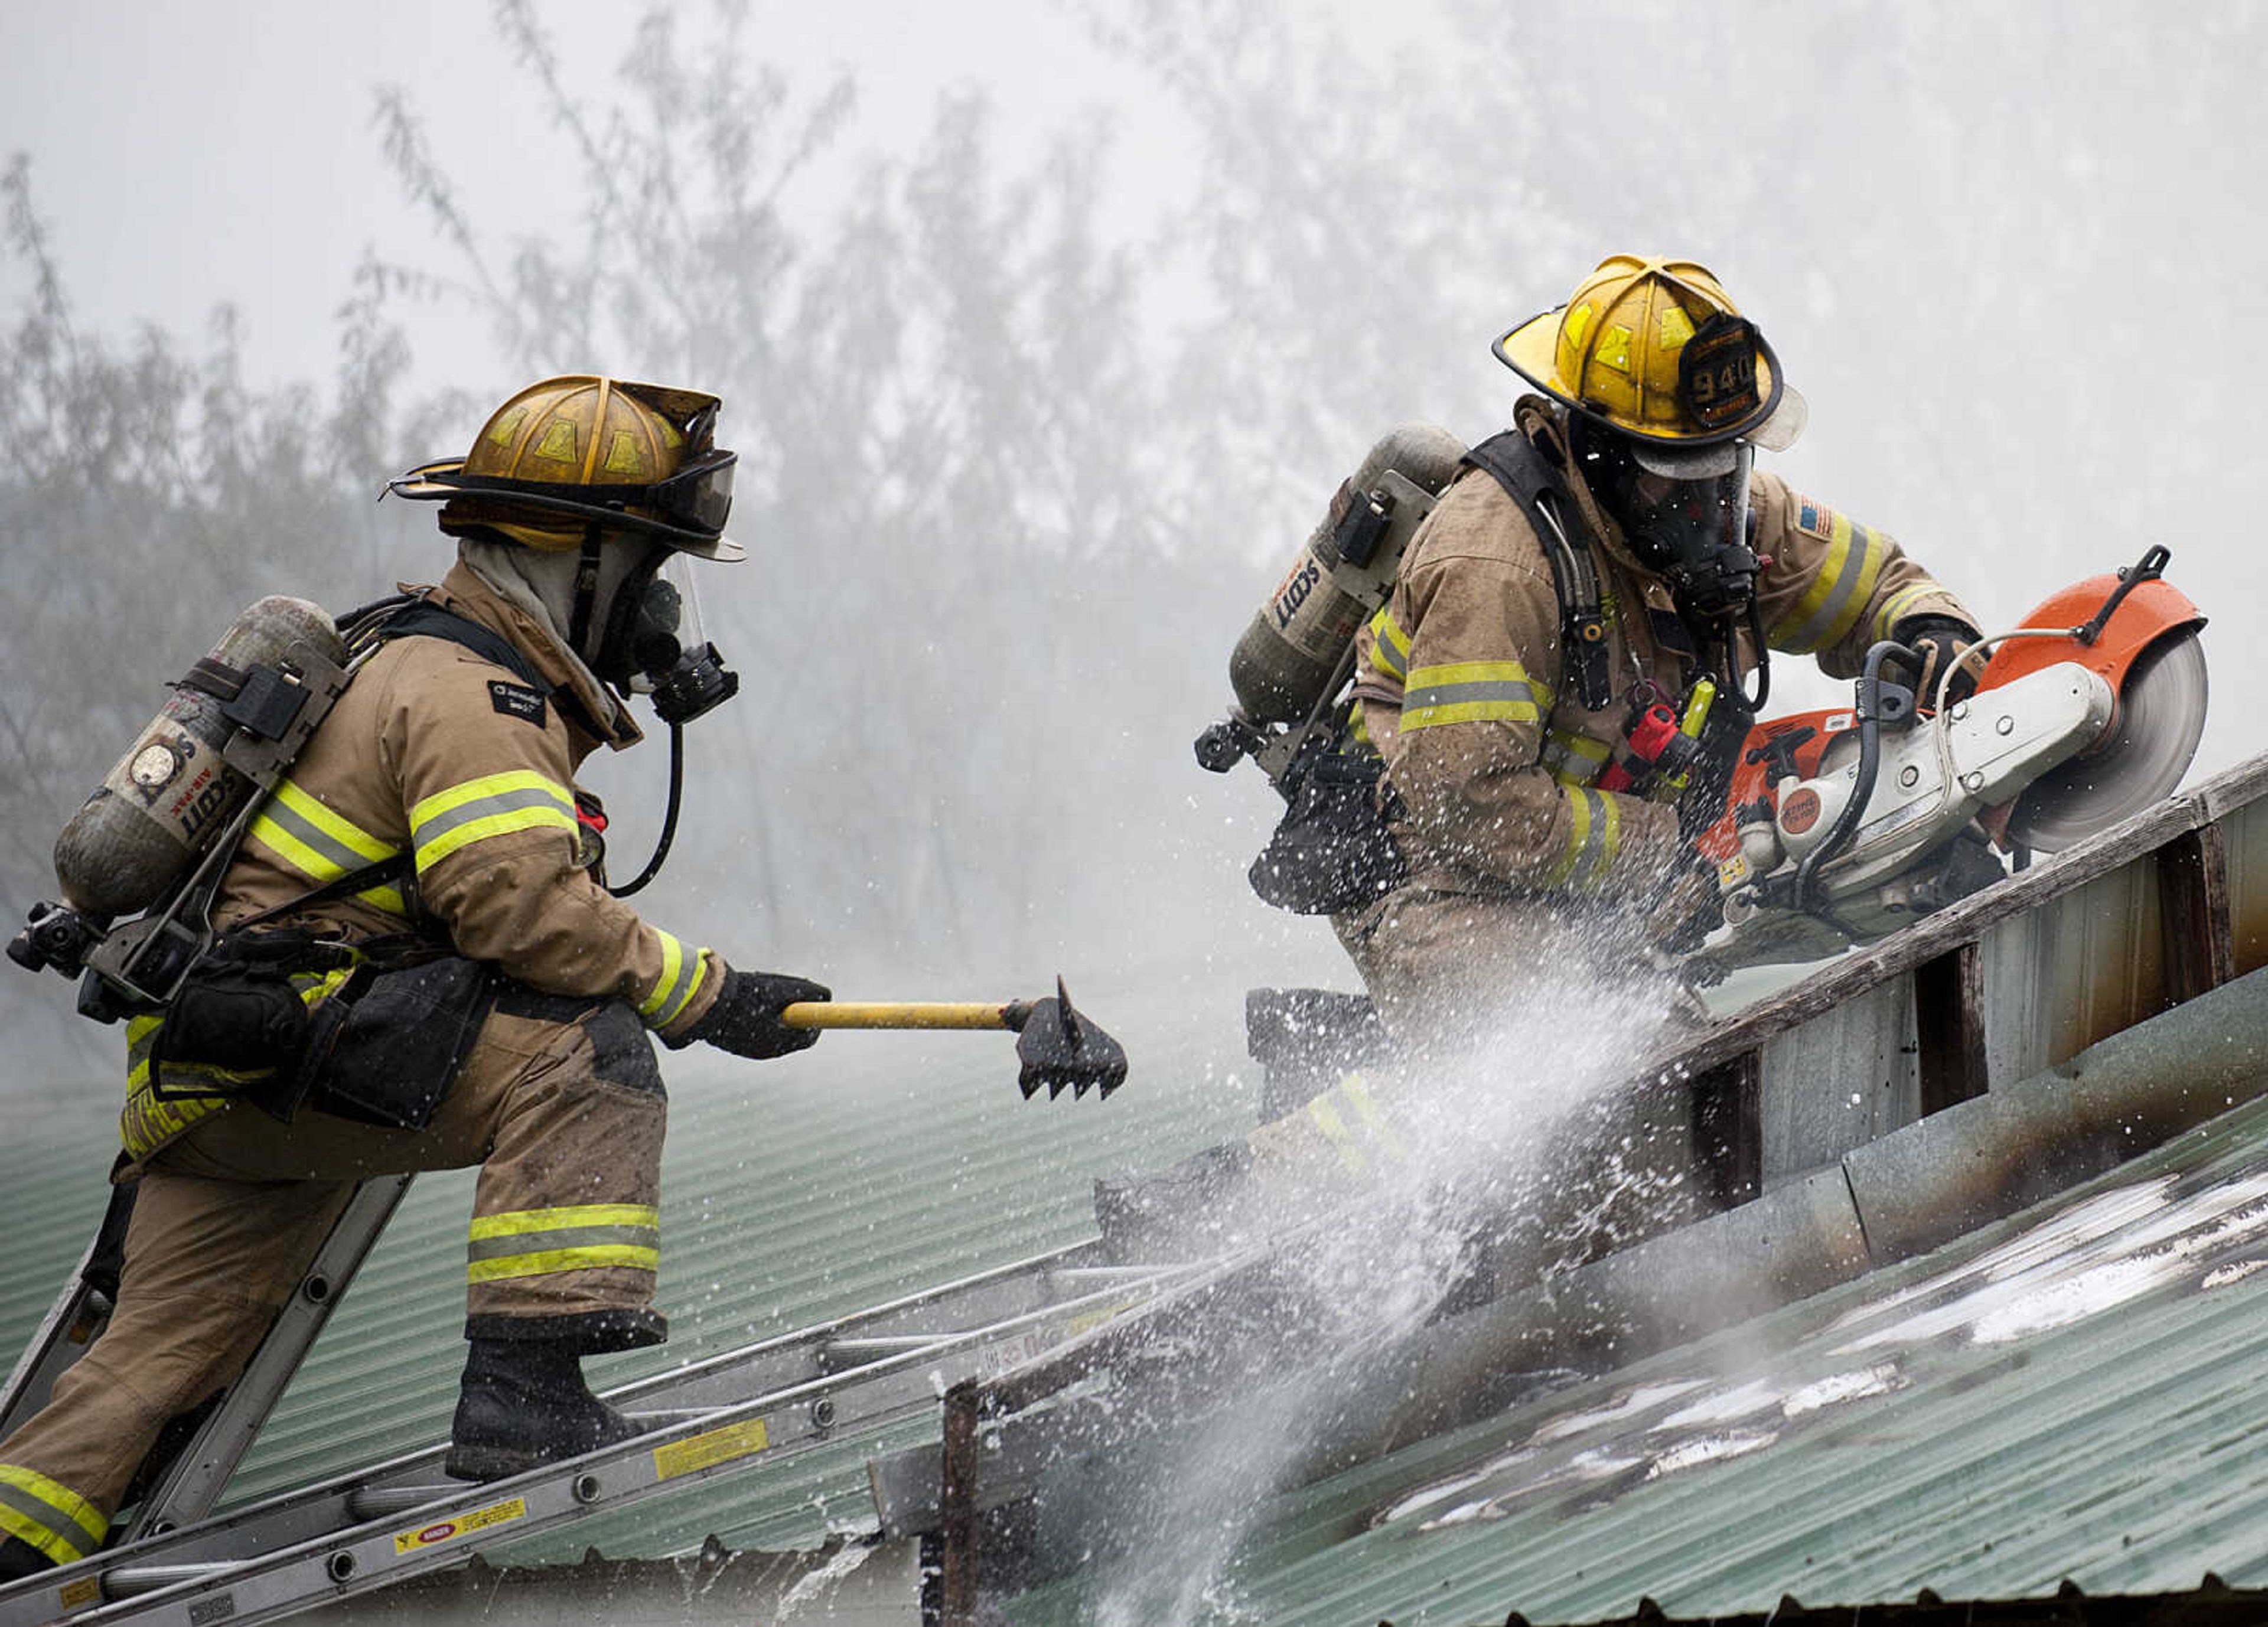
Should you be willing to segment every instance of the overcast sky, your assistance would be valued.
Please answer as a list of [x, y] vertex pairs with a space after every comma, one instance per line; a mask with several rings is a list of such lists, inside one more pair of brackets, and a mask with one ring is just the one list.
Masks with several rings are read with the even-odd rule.
[[[335, 339], [331, 320], [364, 247], [414, 264], [427, 226], [384, 166], [372, 112], [378, 86], [401, 85], [421, 112], [469, 208], [516, 238], [547, 229], [545, 174], [573, 159], [478, 0], [391, 0], [380, 6], [230, 0], [174, 6], [150, 0], [89, 0], [68, 5], [10, 4], [7, 51], [0, 52], [0, 156], [30, 153], [36, 197], [70, 292], [89, 325], [112, 334], [144, 320], [193, 336], [224, 299], [242, 309], [255, 384], [320, 375]], [[1112, 117], [1128, 155], [1113, 180], [1123, 209], [1163, 195], [1174, 186], [1173, 130], [1125, 106], [1128, 73], [1098, 50], [1067, 7], [1040, 0], [929, 7], [892, 0], [760, 0], [749, 7], [751, 40], [812, 81], [836, 67], [855, 72], [859, 87], [857, 144], [902, 149], [926, 129], [939, 94], [962, 86], [991, 92], [1005, 142], [1020, 142], [1079, 118]], [[539, 11], [554, 33], [571, 86], [598, 88], [611, 77], [641, 4], [545, 0]], [[420, 380], [442, 382], [452, 345], [481, 345], [477, 332], [441, 308], [417, 337]]]
[[[1552, 241], [1547, 286], [1468, 265], [1395, 269], [1401, 296], [1462, 319], [1456, 353], [1410, 361], [1407, 395], [1374, 410], [1403, 417], [1496, 371], [1484, 349], [1494, 331], [1557, 299], [1598, 253], [1696, 244], [1765, 322], [1815, 408], [1812, 431], [1778, 467], [1901, 537], [2001, 622], [2065, 581], [2171, 541], [2177, 576], [2217, 619], [2209, 644], [2221, 695], [2204, 761], [2222, 767], [2264, 743], [2225, 697], [2268, 681], [2268, 643], [2242, 637], [2260, 581], [2243, 469], [2268, 337], [2249, 314], [2261, 232], [2260, 7], [2203, 0], [2176, 11], [2086, 4], [1697, 4], [1630, 0], [1609, 11], [1611, 52], [1591, 56], [1581, 21], [1551, 6], [1487, 8], [1487, 40], [1413, 0], [1283, 0], [1280, 28], [1335, 54], [1418, 44], [1461, 70], [1580, 88], [1594, 114], [1544, 144], [1561, 176], [1584, 175], [1579, 244]], [[0, 66], [0, 153], [29, 152], [36, 198], [83, 321], [111, 336], [144, 320], [192, 337], [220, 299], [241, 307], [254, 383], [328, 379], [337, 337], [331, 320], [360, 254], [446, 266], [382, 163], [371, 110], [378, 85], [406, 88], [471, 212], [508, 240], [544, 231], [558, 167], [577, 163], [495, 32], [489, 4], [408, 0], [379, 7], [211, 0], [197, 4], [15, 5]], [[807, 95], [836, 66], [858, 76], [861, 112], [847, 152], [918, 141], [944, 90], [986, 91], [1007, 148], [1078, 119], [1108, 118], [1117, 136], [1102, 216], [1137, 229], [1193, 180], [1181, 131], [1161, 99], [1094, 43], [1076, 4], [1049, 0], [919, 7], [895, 0], [755, 0], [747, 35]], [[641, 6], [542, 4], [574, 85], [608, 80]], [[462, 314], [438, 306], [415, 321], [416, 384], [492, 383], [504, 372]], [[1676, 151], [1636, 151], [1614, 114], [1634, 88], [1695, 114]], [[1734, 101], [1705, 104], [1662, 69], [1733, 40], [1741, 46]], [[1519, 210], [1546, 178], [1508, 173], [1509, 201], [1429, 198], [1413, 166], [1410, 206]], [[1354, 446], [1305, 449], [1320, 490]], [[1670, 209], [1616, 213], [1632, 177]], [[1281, 538], [1241, 538], [1258, 563]]]

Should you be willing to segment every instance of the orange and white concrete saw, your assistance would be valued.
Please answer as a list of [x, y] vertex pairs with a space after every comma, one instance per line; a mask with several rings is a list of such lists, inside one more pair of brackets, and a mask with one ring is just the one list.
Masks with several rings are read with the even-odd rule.
[[1704, 984], [1742, 965], [1809, 961], [1879, 939], [2000, 879], [2032, 851], [2058, 851], [2117, 825], [2170, 793], [2188, 767], [2202, 733], [2207, 705], [2206, 668], [2198, 636], [2205, 620], [2188, 597], [2161, 578], [2170, 553], [2154, 546], [2136, 565], [2070, 585], [2034, 609], [2020, 626], [1982, 641], [1960, 664], [1978, 675], [1975, 694], [1948, 705], [1948, 671], [1933, 696], [1917, 696], [1900, 681], [1915, 669], [1902, 645], [1875, 645], [1849, 707], [1771, 719], [1751, 728], [1734, 769], [1725, 814], [1698, 844], [1717, 866], [1724, 922], [1686, 960], [1688, 975]]

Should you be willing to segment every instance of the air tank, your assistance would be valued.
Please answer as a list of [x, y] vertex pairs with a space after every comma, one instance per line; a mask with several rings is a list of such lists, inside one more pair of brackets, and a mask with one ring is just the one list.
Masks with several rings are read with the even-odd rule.
[[1375, 550], [1357, 560], [1343, 557], [1340, 540], [1345, 519], [1357, 503], [1373, 503], [1384, 475], [1391, 469], [1433, 497], [1454, 479], [1467, 447], [1460, 438], [1436, 426], [1417, 423], [1395, 428], [1379, 440], [1339, 490], [1290, 569], [1253, 618], [1230, 657], [1230, 681], [1246, 719], [1258, 725], [1301, 720], [1322, 697], [1357, 630], [1389, 593], [1413, 523], [1395, 527], [1385, 508], [1385, 532], [1370, 531]]
[[151, 909], [207, 854], [255, 790], [254, 782], [223, 762], [221, 753], [235, 729], [214, 688], [225, 689], [255, 667], [274, 667], [294, 644], [304, 644], [342, 666], [346, 653], [331, 618], [313, 602], [280, 595], [262, 598], [241, 614], [197, 668], [173, 685], [168, 701], [56, 839], [53, 864], [67, 904], [84, 914], [112, 919]]

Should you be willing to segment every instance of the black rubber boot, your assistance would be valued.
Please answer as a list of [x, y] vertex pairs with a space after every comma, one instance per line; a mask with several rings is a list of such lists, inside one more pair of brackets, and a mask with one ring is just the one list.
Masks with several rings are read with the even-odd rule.
[[47, 1556], [20, 1539], [11, 1535], [0, 1539], [0, 1587], [55, 1568], [55, 1564]]
[[622, 1440], [641, 1432], [639, 1427], [590, 1393], [582, 1375], [577, 1346], [556, 1342], [477, 1338], [471, 1341], [444, 1469], [452, 1477], [476, 1481], [499, 1479]]

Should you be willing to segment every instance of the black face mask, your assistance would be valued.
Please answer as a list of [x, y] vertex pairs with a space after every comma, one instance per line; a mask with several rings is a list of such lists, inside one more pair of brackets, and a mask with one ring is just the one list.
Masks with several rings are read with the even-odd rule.
[[625, 691], [644, 679], [658, 716], [666, 724], [680, 725], [718, 707], [738, 692], [738, 676], [725, 668], [714, 644], [705, 642], [690, 648], [681, 642], [681, 600], [675, 585], [658, 573], [666, 556], [659, 554], [644, 571], [623, 585], [612, 608], [593, 668], [600, 678]]
[[1601, 506], [1618, 524], [1633, 555], [1668, 583], [1679, 612], [1693, 621], [1712, 622], [1745, 608], [1753, 598], [1758, 560], [1748, 545], [1748, 489], [1753, 451], [1745, 444], [1735, 446], [1735, 466], [1722, 475], [1683, 480], [1654, 473], [1641, 465], [1626, 438], [1601, 430], [1574, 416], [1570, 434], [1578, 467]]

